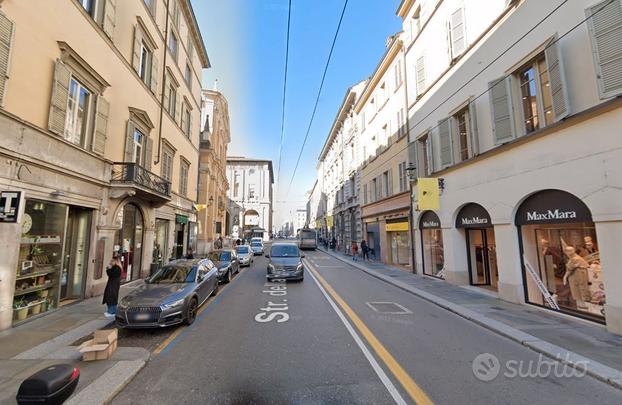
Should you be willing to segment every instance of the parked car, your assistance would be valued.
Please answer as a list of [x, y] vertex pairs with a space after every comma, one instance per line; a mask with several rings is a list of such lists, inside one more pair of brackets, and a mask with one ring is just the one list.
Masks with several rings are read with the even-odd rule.
[[264, 246], [262, 241], [258, 241], [254, 240], [256, 241], [251, 241], [250, 247], [253, 252], [254, 255], [260, 255], [264, 254]]
[[240, 271], [240, 264], [235, 249], [220, 249], [212, 251], [208, 254], [208, 258], [214, 263], [217, 268], [219, 282], [227, 283], [231, 281], [232, 277]]
[[274, 243], [270, 249], [270, 253], [265, 255], [269, 260], [267, 267], [267, 280], [279, 279], [303, 281], [304, 277], [304, 266], [301, 259], [305, 257], [300, 251], [298, 247], [295, 243]]
[[253, 242], [259, 242], [263, 243], [263, 238], [259, 237], [252, 237], [250, 242], [252, 243]]
[[239, 260], [240, 266], [249, 266], [253, 263], [254, 259], [254, 255], [249, 245], [239, 245], [235, 247], [235, 250]]
[[116, 322], [119, 327], [126, 328], [154, 328], [168, 326], [184, 322], [189, 325], [194, 322], [198, 309], [211, 295], [215, 295], [218, 290], [218, 279], [217, 268], [210, 259], [179, 259], [166, 264], [152, 276], [145, 279], [145, 283], [128, 294], [120, 301], [117, 309]]

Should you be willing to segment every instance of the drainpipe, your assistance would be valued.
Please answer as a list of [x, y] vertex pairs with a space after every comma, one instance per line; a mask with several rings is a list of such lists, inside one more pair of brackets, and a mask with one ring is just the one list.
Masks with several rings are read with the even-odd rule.
[[162, 90], [160, 100], [159, 128], [158, 133], [158, 150], [156, 159], [154, 164], [159, 164], [160, 160], [161, 153], [162, 139], [162, 128], [164, 105], [163, 107], [164, 96], [166, 89], [165, 87], [166, 69], [167, 56], [168, 50], [167, 50], [169, 34], [169, 18], [170, 14], [169, 5], [170, 0], [166, 0], [166, 12], [165, 33], [164, 37], [165, 41], [164, 46], [164, 54], [162, 68], [162, 76], [161, 80], [162, 86]]
[[[412, 197], [413, 193], [413, 182], [408, 175], [409, 191], [409, 198], [410, 234], [412, 265], [412, 271], [415, 275], [417, 273], [416, 262], [415, 233], [414, 213]], [[408, 95], [408, 78], [406, 68], [407, 68], [406, 59], [406, 52], [404, 43], [402, 43], [403, 63], [404, 86], [405, 100], [405, 119], [407, 142], [407, 146], [410, 142], [409, 108]]]

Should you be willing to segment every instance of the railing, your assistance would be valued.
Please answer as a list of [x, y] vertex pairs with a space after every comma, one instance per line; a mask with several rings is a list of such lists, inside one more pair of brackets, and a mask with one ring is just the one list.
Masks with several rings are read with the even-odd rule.
[[135, 163], [119, 162], [113, 163], [112, 181], [128, 184], [137, 184], [165, 197], [170, 198], [171, 192], [171, 186], [170, 182], [159, 176], [149, 171], [143, 167]]

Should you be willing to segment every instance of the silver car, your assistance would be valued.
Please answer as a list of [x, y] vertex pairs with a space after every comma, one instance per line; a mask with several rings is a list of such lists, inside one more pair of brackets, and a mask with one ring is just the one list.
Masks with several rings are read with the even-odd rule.
[[153, 328], [164, 327], [184, 322], [189, 325], [193, 323], [196, 317], [198, 308], [212, 295], [216, 294], [218, 290], [218, 275], [216, 266], [208, 259], [173, 260], [165, 265], [151, 277], [145, 279], [145, 283], [128, 294], [120, 301], [117, 309], [116, 322], [119, 327], [126, 328]]
[[252, 250], [254, 255], [263, 255], [264, 253], [264, 246], [262, 241], [253, 240], [250, 245], [251, 249]]
[[253, 263], [254, 257], [254, 253], [249, 245], [239, 245], [235, 247], [235, 248], [239, 261], [240, 266], [249, 266]]

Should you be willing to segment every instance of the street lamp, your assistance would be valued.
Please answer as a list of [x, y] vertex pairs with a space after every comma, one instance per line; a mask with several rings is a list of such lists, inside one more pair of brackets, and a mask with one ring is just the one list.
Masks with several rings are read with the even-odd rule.
[[412, 272], [416, 274], [416, 261], [415, 238], [414, 230], [415, 226], [414, 220], [413, 199], [413, 183], [417, 180], [416, 171], [416, 167], [413, 163], [409, 163], [406, 169], [406, 173], [408, 177], [409, 181], [409, 206], [410, 224], [411, 222], [410, 231], [411, 248], [412, 266]]

